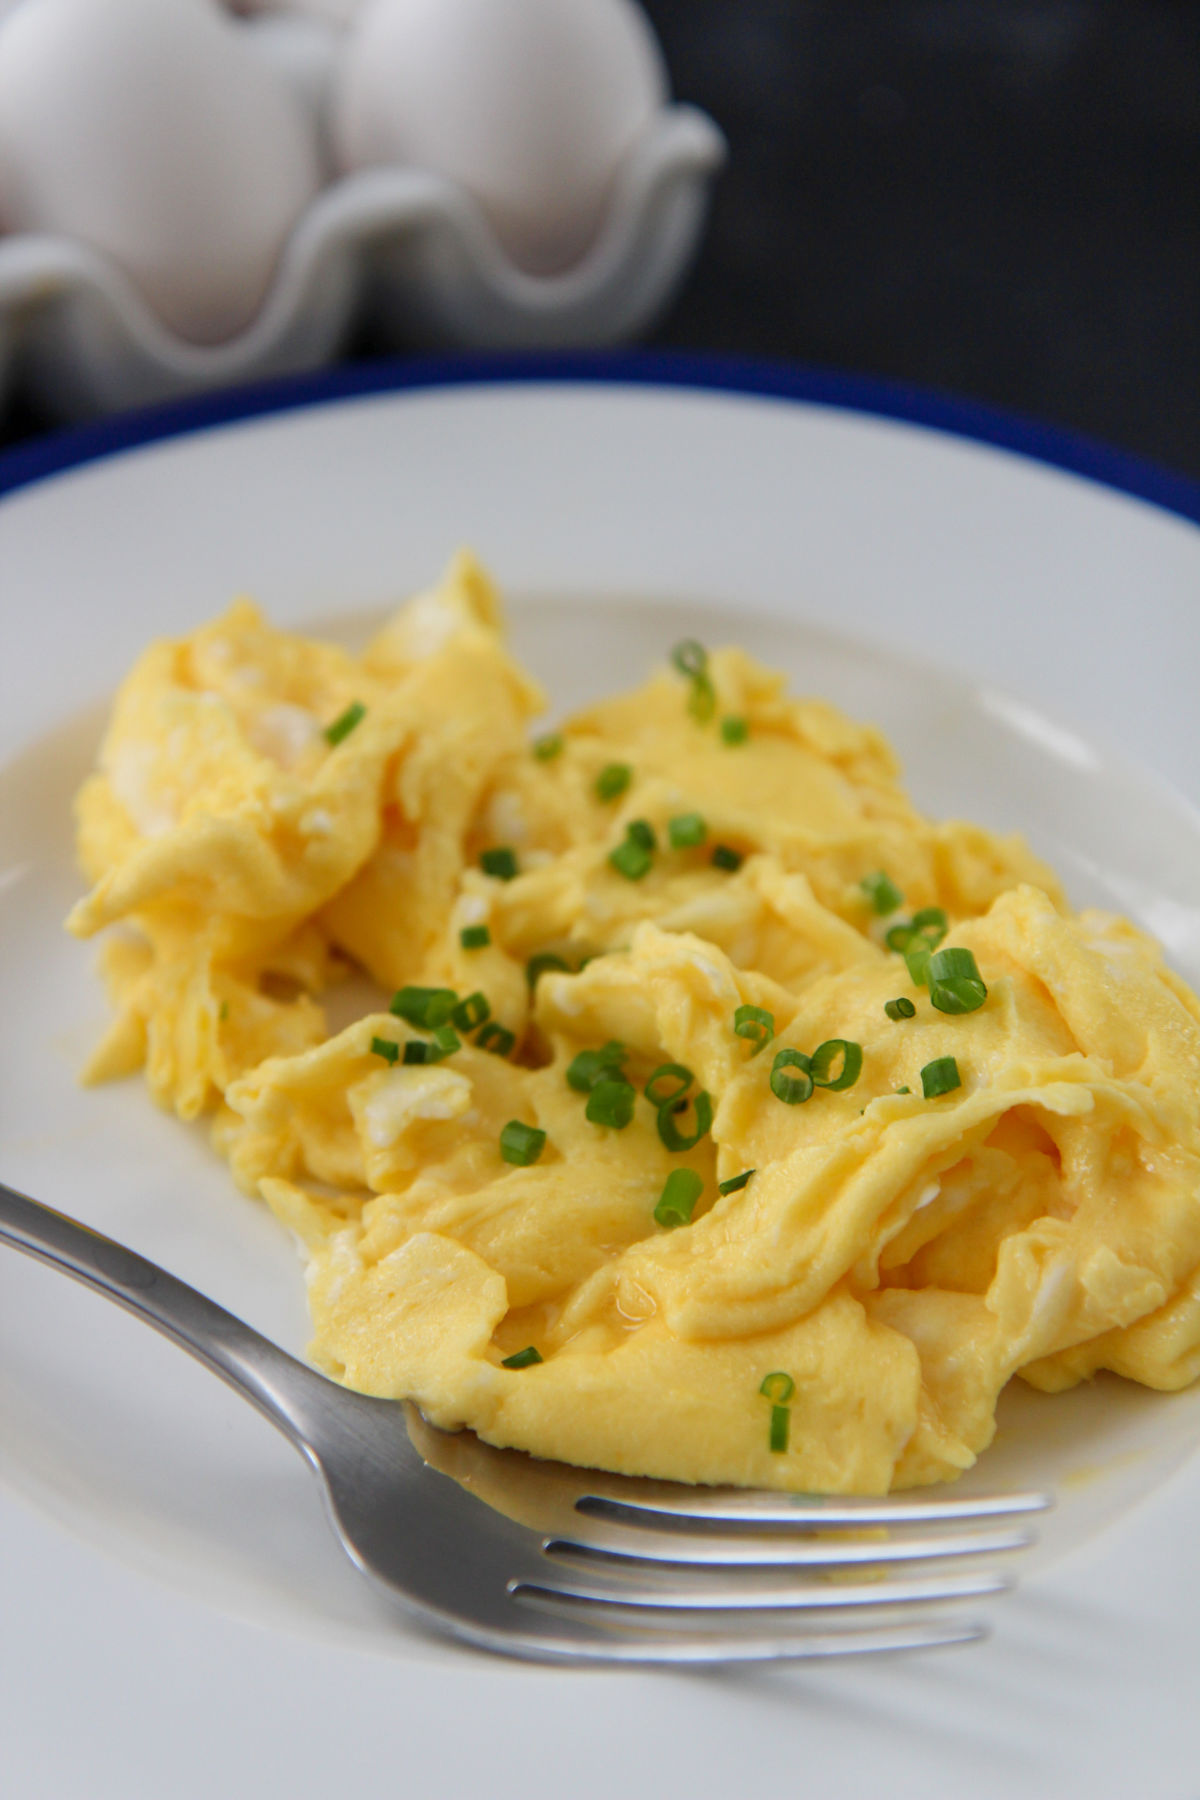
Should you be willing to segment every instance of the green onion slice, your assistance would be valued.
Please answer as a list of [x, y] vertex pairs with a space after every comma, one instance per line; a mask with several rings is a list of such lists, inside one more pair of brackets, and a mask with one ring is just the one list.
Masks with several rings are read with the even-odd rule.
[[953, 1091], [961, 1086], [961, 1079], [956, 1059], [952, 1056], [935, 1059], [920, 1070], [924, 1099], [931, 1099]]
[[505, 881], [513, 880], [518, 874], [518, 863], [515, 851], [509, 847], [501, 846], [486, 850], [481, 854], [480, 865], [483, 871], [492, 876]]
[[795, 1384], [790, 1375], [783, 1371], [773, 1371], [765, 1376], [760, 1385], [759, 1393], [776, 1405], [784, 1406], [791, 1402], [795, 1393]]
[[670, 846], [675, 849], [693, 848], [703, 844], [707, 833], [706, 822], [701, 814], [694, 812], [673, 817], [668, 824], [668, 835]]
[[[823, 1042], [812, 1054], [810, 1060], [810, 1071], [813, 1084], [833, 1091], [842, 1091], [854, 1085], [862, 1071], [863, 1053], [861, 1044], [852, 1040], [834, 1039]], [[840, 1059], [839, 1074], [831, 1078], [831, 1070]]]
[[626, 837], [645, 851], [652, 852], [657, 849], [657, 838], [652, 826], [645, 820], [639, 819], [629, 823], [626, 828]]
[[707, 673], [708, 654], [704, 646], [694, 639], [685, 639], [676, 644], [671, 653], [671, 661], [677, 670], [687, 678], [693, 680]]
[[876, 914], [882, 917], [895, 911], [903, 904], [903, 895], [885, 871], [880, 870], [866, 876], [860, 881], [860, 887], [870, 901]]
[[513, 1049], [516, 1041], [515, 1034], [492, 1019], [483, 1025], [475, 1037], [476, 1047], [502, 1057], [507, 1057]]
[[502, 1367], [517, 1370], [542, 1363], [544, 1359], [535, 1346], [530, 1345], [524, 1349], [502, 1360]]
[[814, 1089], [810, 1057], [795, 1049], [786, 1048], [778, 1052], [774, 1060], [770, 1077], [770, 1087], [775, 1096], [785, 1104], [793, 1105], [805, 1102], [811, 1097]]
[[782, 1405], [776, 1405], [771, 1408], [768, 1442], [770, 1453], [786, 1453], [788, 1449], [790, 1426], [790, 1409]]
[[705, 672], [692, 680], [687, 704], [690, 715], [701, 725], [706, 724], [713, 717], [716, 707], [716, 693], [710, 677]]
[[489, 946], [491, 942], [490, 928], [485, 923], [462, 928], [460, 932], [460, 945], [465, 950], [475, 950]]
[[754, 1044], [752, 1055], [757, 1055], [775, 1035], [775, 1020], [772, 1012], [746, 1003], [738, 1007], [734, 1014], [734, 1034]]
[[529, 988], [533, 989], [541, 975], [547, 972], [571, 972], [570, 966], [564, 958], [552, 952], [541, 952], [530, 958], [526, 965], [526, 978]]
[[403, 1053], [403, 1063], [407, 1066], [422, 1065], [434, 1059], [430, 1057], [430, 1044], [424, 1040], [410, 1040], [405, 1043]]
[[547, 762], [558, 757], [564, 749], [565, 741], [561, 733], [546, 733], [535, 739], [532, 746], [533, 755], [538, 761]]
[[731, 715], [722, 719], [720, 729], [722, 740], [727, 746], [737, 746], [746, 742], [749, 736], [749, 723], [745, 717]]
[[[656, 1108], [676, 1103], [686, 1094], [695, 1082], [695, 1076], [686, 1066], [675, 1063], [665, 1063], [657, 1068], [649, 1078], [643, 1090], [648, 1101]], [[663, 1082], [671, 1084], [664, 1089]]]
[[546, 1144], [546, 1132], [516, 1120], [510, 1120], [500, 1133], [499, 1144], [501, 1157], [508, 1163], [518, 1166], [530, 1166], [538, 1160]]
[[490, 1017], [490, 1003], [480, 990], [469, 995], [454, 1008], [450, 1016], [452, 1023], [462, 1031], [469, 1032], [484, 1024]]
[[609, 802], [619, 797], [629, 787], [633, 772], [631, 766], [625, 763], [614, 762], [605, 766], [600, 772], [595, 781], [595, 793], [602, 802]]
[[703, 1190], [703, 1179], [695, 1170], [683, 1168], [672, 1171], [665, 1183], [659, 1200], [654, 1210], [654, 1219], [663, 1227], [669, 1229], [690, 1223], [695, 1206]]
[[366, 707], [362, 702], [354, 701], [330, 725], [325, 728], [324, 735], [328, 743], [335, 747], [344, 741], [366, 715]]
[[649, 871], [652, 865], [652, 854], [634, 839], [628, 837], [609, 853], [608, 861], [613, 868], [627, 879], [633, 881], [642, 879]]
[[711, 858], [711, 862], [713, 866], [729, 872], [735, 872], [741, 867], [743, 860], [742, 854], [730, 847], [722, 844], [714, 847]]
[[589, 1094], [585, 1111], [586, 1118], [594, 1124], [618, 1130], [626, 1129], [633, 1117], [636, 1094], [632, 1084], [623, 1079], [616, 1079], [607, 1075], [594, 1086]]
[[925, 986], [928, 976], [928, 964], [932, 953], [929, 944], [917, 938], [904, 953], [906, 964], [910, 978], [916, 986]]
[[432, 1062], [441, 1060], [461, 1049], [461, 1040], [457, 1033], [448, 1025], [436, 1027], [432, 1037], [432, 1042], [427, 1060]]
[[945, 936], [949, 928], [947, 913], [939, 907], [929, 907], [918, 910], [914, 915], [911, 922], [914, 929], [928, 936], [936, 933], [938, 941]]
[[949, 948], [934, 952], [929, 958], [928, 973], [930, 1000], [935, 1009], [948, 1014], [961, 1014], [975, 1011], [984, 1004], [988, 991], [978, 969], [973, 953], [965, 948]]
[[885, 1002], [884, 1011], [888, 1018], [894, 1021], [914, 1017], [916, 1010], [915, 1004], [911, 999], [902, 996]]
[[400, 1054], [400, 1047], [398, 1043], [391, 1039], [374, 1036], [371, 1041], [371, 1052], [380, 1057], [390, 1064], [394, 1064], [398, 1061]]
[[622, 1066], [628, 1054], [626, 1047], [618, 1041], [611, 1041], [599, 1049], [590, 1049], [579, 1052], [569, 1065], [566, 1072], [567, 1083], [577, 1092], [588, 1094], [600, 1081], [622, 1079]]
[[695, 1131], [689, 1136], [680, 1131], [676, 1121], [677, 1113], [685, 1111], [689, 1102], [685, 1100], [678, 1100], [660, 1106], [657, 1115], [657, 1125], [660, 1138], [666, 1148], [673, 1153], [681, 1153], [692, 1149], [711, 1128], [713, 1115], [711, 1096], [705, 1091], [701, 1091], [694, 1100]]
[[749, 1169], [718, 1184], [718, 1193], [723, 1196], [737, 1192], [745, 1188], [756, 1171], [753, 1169]]
[[415, 1028], [431, 1030], [448, 1022], [458, 1002], [458, 994], [451, 989], [407, 986], [396, 992], [390, 1004], [390, 1011]]

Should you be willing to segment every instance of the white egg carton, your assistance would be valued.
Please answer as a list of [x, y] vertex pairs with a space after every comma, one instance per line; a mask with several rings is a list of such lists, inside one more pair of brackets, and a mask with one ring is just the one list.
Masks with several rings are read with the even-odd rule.
[[[165, 326], [114, 262], [76, 240], [31, 233], [0, 238], [0, 400], [18, 363], [31, 393], [58, 418], [74, 419], [319, 366], [337, 357], [356, 322], [370, 316], [378, 339], [392, 347], [522, 348], [597, 345], [631, 339], [662, 311], [687, 271], [705, 223], [710, 181], [726, 157], [725, 139], [710, 117], [693, 107], [667, 104], [626, 160], [617, 180], [602, 229], [580, 262], [551, 277], [527, 273], [512, 263], [472, 196], [441, 176], [402, 166], [364, 170], [329, 183], [293, 228], [258, 316], [238, 335], [214, 346], [189, 342]], [[308, 105], [319, 109], [328, 86], [327, 71], [298, 64], [285, 35], [245, 25]]]

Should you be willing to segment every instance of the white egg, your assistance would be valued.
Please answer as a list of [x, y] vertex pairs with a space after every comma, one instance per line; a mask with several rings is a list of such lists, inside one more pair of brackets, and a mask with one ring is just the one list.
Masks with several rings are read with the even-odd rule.
[[547, 274], [571, 265], [587, 249], [602, 221], [620, 164], [661, 106], [668, 90], [663, 60], [644, 12], [631, 0], [371, 0], [349, 34], [335, 91], [332, 127], [335, 154], [343, 170], [399, 161], [444, 174], [474, 195], [510, 256], [526, 269]]
[[9, 231], [40, 231], [75, 237], [105, 254], [125, 271], [160, 318], [180, 335], [198, 342], [221, 342], [247, 325], [262, 302], [287, 234], [320, 185], [313, 126], [286, 85], [247, 45], [244, 29], [209, 0], [26, 0], [0, 26], [0, 219]]

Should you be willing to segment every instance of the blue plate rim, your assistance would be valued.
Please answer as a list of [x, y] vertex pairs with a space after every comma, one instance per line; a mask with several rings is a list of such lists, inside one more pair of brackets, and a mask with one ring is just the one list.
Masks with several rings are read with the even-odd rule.
[[1200, 524], [1200, 482], [1080, 433], [983, 402], [885, 378], [725, 353], [627, 349], [623, 350], [419, 356], [343, 364], [187, 398], [55, 430], [0, 452], [0, 498], [87, 464], [163, 442], [254, 419], [384, 394], [466, 386], [585, 384], [718, 392], [816, 406], [904, 423], [1009, 452], [1142, 501], [1194, 524]]

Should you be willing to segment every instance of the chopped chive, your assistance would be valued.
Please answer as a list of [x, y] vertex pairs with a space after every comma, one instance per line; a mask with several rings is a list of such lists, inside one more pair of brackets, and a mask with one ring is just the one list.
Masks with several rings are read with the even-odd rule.
[[947, 913], [939, 907], [929, 907], [918, 910], [913, 916], [912, 922], [913, 928], [927, 935], [936, 932], [942, 938], [947, 932], [949, 928]]
[[745, 1188], [756, 1171], [753, 1169], [749, 1169], [718, 1184], [718, 1191], [720, 1195], [725, 1196], [741, 1190]]
[[741, 867], [743, 860], [741, 853], [726, 845], [721, 844], [714, 847], [711, 858], [711, 862], [713, 866], [726, 871], [735, 872]]
[[649, 871], [652, 865], [652, 854], [632, 838], [627, 838], [609, 853], [608, 862], [619, 873], [629, 880], [634, 881], [642, 879]]
[[771, 1409], [768, 1440], [770, 1453], [787, 1453], [790, 1429], [790, 1409], [783, 1405], [774, 1405]]
[[400, 1054], [400, 1047], [398, 1043], [391, 1039], [376, 1036], [372, 1038], [370, 1047], [372, 1053], [379, 1056], [390, 1064], [394, 1064], [398, 1061]]
[[547, 972], [570, 972], [570, 966], [562, 957], [550, 952], [542, 952], [529, 959], [526, 965], [526, 978], [529, 988], [533, 989], [541, 975]]
[[542, 1363], [544, 1359], [535, 1346], [530, 1345], [524, 1349], [502, 1360], [502, 1367], [517, 1370]]
[[[862, 1046], [854, 1040], [834, 1039], [823, 1042], [810, 1056], [810, 1071], [813, 1083], [832, 1091], [843, 1091], [855, 1084], [862, 1070], [863, 1058]], [[830, 1072], [840, 1058], [840, 1069], [836, 1077], [831, 1078]]]
[[[788, 1105], [804, 1103], [811, 1097], [814, 1089], [810, 1057], [795, 1049], [785, 1048], [777, 1053], [771, 1070], [770, 1081], [771, 1090], [779, 1100]], [[795, 1074], [789, 1074], [788, 1070], [794, 1070]]]
[[568, 1066], [566, 1076], [569, 1085], [577, 1092], [588, 1093], [602, 1080], [623, 1079], [622, 1065], [628, 1054], [626, 1047], [618, 1041], [611, 1041], [599, 1049], [590, 1049], [579, 1052]]
[[759, 1393], [775, 1405], [784, 1406], [790, 1403], [795, 1393], [795, 1384], [791, 1376], [783, 1371], [773, 1371], [765, 1376], [760, 1384]]
[[507, 881], [514, 879], [519, 872], [517, 858], [514, 850], [510, 847], [500, 846], [483, 851], [480, 857], [480, 866], [485, 873], [502, 880]]
[[898, 1095], [907, 1095], [911, 1094], [911, 1088], [906, 1085], [895, 1088], [895, 1093]]
[[920, 1070], [924, 1099], [931, 1099], [953, 1091], [961, 1086], [961, 1079], [956, 1059], [952, 1056], [935, 1059]]
[[601, 770], [595, 781], [595, 791], [597, 798], [603, 802], [609, 802], [619, 797], [630, 786], [633, 771], [630, 764], [615, 762], [607, 765]]
[[366, 706], [361, 701], [353, 701], [324, 731], [324, 736], [329, 745], [335, 747], [343, 742], [362, 720], [366, 713]]
[[629, 823], [626, 828], [626, 837], [645, 851], [652, 852], [657, 849], [657, 836], [648, 821], [639, 819]]
[[471, 1032], [486, 1022], [490, 1016], [490, 1004], [483, 992], [477, 991], [468, 996], [455, 1007], [450, 1016], [452, 1023], [464, 1032]]
[[590, 1090], [584, 1115], [590, 1123], [618, 1130], [626, 1129], [633, 1117], [636, 1095], [633, 1086], [622, 1078], [606, 1075]]
[[476, 1047], [502, 1057], [507, 1057], [513, 1049], [516, 1041], [515, 1034], [494, 1020], [490, 1020], [481, 1027], [474, 1040]]
[[[694, 1084], [695, 1076], [686, 1066], [676, 1063], [665, 1063], [657, 1068], [649, 1078], [643, 1090], [646, 1098], [655, 1108], [673, 1104], [681, 1099]], [[673, 1084], [665, 1092], [662, 1086], [664, 1080]]]
[[545, 1146], [546, 1132], [516, 1120], [510, 1120], [500, 1133], [499, 1144], [501, 1157], [508, 1163], [518, 1166], [530, 1166], [538, 1160]]
[[701, 725], [706, 724], [713, 717], [716, 707], [716, 693], [711, 680], [707, 673], [702, 673], [691, 681], [688, 702], [688, 712]]
[[701, 1091], [694, 1099], [695, 1130], [691, 1135], [685, 1135], [676, 1124], [676, 1114], [687, 1109], [688, 1101], [680, 1099], [659, 1106], [657, 1116], [657, 1126], [660, 1139], [668, 1151], [678, 1154], [692, 1149], [711, 1128], [713, 1113], [711, 1097], [706, 1091]]
[[911, 999], [902, 996], [885, 1002], [884, 1011], [888, 1018], [894, 1021], [914, 1017], [916, 1010], [915, 1005]]
[[464, 927], [459, 934], [461, 947], [465, 950], [474, 950], [486, 947], [491, 944], [491, 936], [489, 927], [485, 924]]
[[947, 915], [941, 908], [929, 907], [918, 911], [911, 920], [899, 923], [888, 930], [884, 939], [889, 949], [905, 954], [911, 950], [924, 947], [931, 951], [936, 948], [948, 931]]
[[706, 822], [701, 814], [694, 812], [673, 817], [668, 824], [668, 835], [670, 846], [675, 849], [693, 848], [703, 844], [707, 834]]
[[671, 661], [677, 670], [689, 679], [693, 680], [707, 673], [708, 653], [704, 646], [694, 639], [685, 639], [676, 644], [671, 653]]
[[751, 1054], [756, 1055], [762, 1050], [775, 1034], [775, 1016], [767, 1010], [749, 1004], [739, 1006], [734, 1013], [734, 1034], [752, 1043], [753, 1047]]
[[749, 723], [745, 717], [731, 715], [721, 719], [720, 732], [723, 742], [729, 746], [737, 746], [746, 742], [749, 736]]
[[415, 1028], [430, 1030], [447, 1022], [458, 1002], [458, 994], [451, 989], [407, 986], [396, 992], [390, 1003], [390, 1011]]
[[410, 1040], [405, 1043], [403, 1053], [403, 1062], [405, 1066], [422, 1065], [429, 1061], [429, 1044], [424, 1040]]
[[565, 741], [561, 733], [547, 733], [534, 740], [532, 750], [534, 756], [538, 761], [547, 762], [558, 757], [564, 749]]
[[918, 939], [903, 953], [910, 978], [916, 986], [924, 986], [928, 978], [928, 966], [931, 954], [929, 944]]
[[903, 895], [887, 874], [881, 870], [865, 876], [859, 885], [870, 901], [876, 914], [882, 917], [898, 909], [903, 904]]
[[654, 1212], [655, 1221], [665, 1228], [670, 1229], [690, 1223], [695, 1206], [703, 1190], [703, 1179], [695, 1170], [684, 1168], [672, 1171], [667, 1178]]
[[428, 1060], [440, 1060], [461, 1049], [461, 1040], [457, 1033], [448, 1025], [437, 1027], [433, 1033], [433, 1053]]
[[962, 1014], [976, 1010], [984, 1004], [988, 990], [979, 972], [973, 953], [968, 949], [952, 947], [934, 952], [929, 958], [928, 973], [930, 1000], [935, 1009], [948, 1014]]

